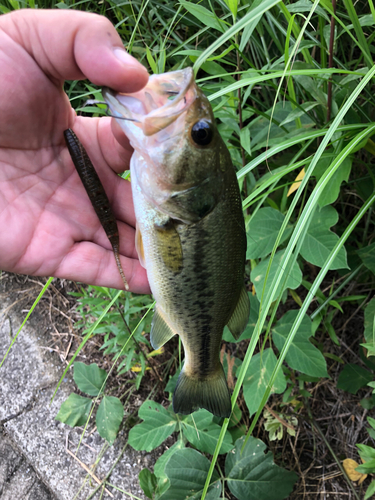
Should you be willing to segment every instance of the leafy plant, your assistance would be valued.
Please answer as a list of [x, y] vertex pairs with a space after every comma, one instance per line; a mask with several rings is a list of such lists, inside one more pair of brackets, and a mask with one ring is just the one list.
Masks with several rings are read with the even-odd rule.
[[[124, 416], [124, 408], [119, 398], [105, 395], [103, 393], [107, 376], [106, 370], [101, 369], [94, 363], [89, 365], [79, 362], [74, 362], [74, 380], [80, 390], [88, 395], [97, 397], [101, 396], [101, 400], [96, 413], [96, 424], [100, 436], [107, 440], [108, 444], [113, 444]], [[91, 410], [93, 403], [93, 399], [85, 397], [72, 393], [65, 402], [63, 402], [57, 415], [56, 419], [72, 427], [86, 425], [89, 419]]]
[[[135, 449], [150, 451], [161, 444], [170, 434], [178, 428], [180, 433], [176, 443], [159, 458], [155, 465], [154, 474], [146, 469], [140, 472], [140, 484], [147, 497], [156, 500], [200, 499], [204, 487], [210, 463], [200, 452], [212, 454], [218, 441], [220, 426], [215, 423], [212, 414], [202, 409], [189, 416], [183, 417], [174, 414], [170, 408], [166, 409], [154, 402], [146, 401], [139, 410], [139, 416], [145, 420], [130, 430], [129, 442]], [[265, 454], [266, 445], [258, 439], [252, 438], [245, 444], [244, 437], [239, 438], [233, 445], [231, 433], [227, 431], [218, 453], [227, 455], [225, 463], [225, 476], [220, 474], [215, 469], [208, 491], [208, 498], [220, 498], [223, 484], [227, 483], [232, 494], [240, 500], [264, 500], [271, 498], [270, 491], [275, 490], [271, 497], [275, 500], [286, 498], [290, 492], [297, 478], [295, 474], [275, 465], [271, 453]], [[186, 442], [190, 443], [196, 450], [184, 447]]]
[[[182, 418], [156, 402], [146, 401], [138, 413], [143, 422], [132, 428], [128, 439], [135, 449], [152, 450], [173, 433], [179, 433], [176, 443], [156, 462], [154, 472], [143, 470], [139, 480], [148, 498], [219, 498], [227, 488], [237, 498], [281, 498], [290, 494], [296, 474], [278, 468], [264, 452], [265, 445], [251, 436], [270, 394], [277, 404], [289, 405], [289, 410], [303, 408], [315, 382], [338, 375], [337, 388], [353, 395], [367, 385], [374, 388], [375, 322], [375, 300], [372, 296], [375, 268], [374, 218], [373, 213], [375, 178], [373, 165], [375, 124], [373, 40], [375, 19], [374, 3], [343, 1], [334, 8], [330, 1], [248, 0], [186, 1], [108, 2], [96, 4], [67, 0], [43, 6], [93, 10], [107, 15], [116, 26], [128, 50], [153, 72], [176, 70], [193, 64], [197, 80], [212, 104], [220, 133], [229, 149], [242, 192], [247, 234], [247, 269], [251, 282], [248, 287], [251, 309], [249, 323], [234, 348], [235, 355], [222, 357], [228, 380], [234, 383], [231, 419], [219, 421], [203, 410]], [[152, 306], [150, 297], [118, 294], [105, 288], [90, 287], [77, 294], [85, 342], [93, 335], [102, 336], [104, 354], [114, 356], [119, 375], [137, 367], [135, 384], [138, 389], [145, 375], [150, 353], [147, 337], [152, 317], [141, 320], [144, 309]], [[346, 304], [364, 311], [364, 339], [358, 326], [355, 363], [343, 361], [341, 333], [335, 321], [344, 315]], [[102, 116], [103, 107], [82, 107], [88, 96], [100, 98], [100, 89], [86, 82], [68, 82], [65, 87], [72, 104], [89, 115]], [[83, 425], [92, 407], [92, 399], [72, 394], [59, 411], [60, 418], [70, 425]], [[84, 393], [101, 398], [104, 419], [112, 400], [99, 385], [102, 375], [97, 370], [94, 384], [77, 382]], [[166, 389], [171, 393], [180, 369], [180, 351], [165, 368], [175, 367]], [[24, 6], [35, 7], [33, 2], [22, 3], [15, 0], [0, 0], [2, 13]], [[357, 469], [373, 471], [368, 448], [360, 450], [366, 463]], [[113, 443], [119, 417], [108, 432], [98, 425], [105, 438]], [[273, 436], [280, 434], [280, 426], [269, 418], [267, 425]], [[224, 473], [218, 466], [218, 456], [226, 454]], [[375, 493], [374, 481], [367, 489], [366, 499]], [[226, 328], [223, 338], [228, 342], [236, 342]], [[255, 463], [259, 464], [260, 476], [252, 477]], [[372, 420], [369, 436], [375, 438]], [[272, 483], [271, 471], [280, 479]], [[210, 462], [202, 453], [212, 455]]]

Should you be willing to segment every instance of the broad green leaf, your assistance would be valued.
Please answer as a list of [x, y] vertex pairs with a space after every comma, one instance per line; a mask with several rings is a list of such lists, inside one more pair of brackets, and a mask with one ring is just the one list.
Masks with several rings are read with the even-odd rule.
[[[205, 409], [200, 409], [199, 411], [195, 412], [184, 420], [181, 423], [183, 433], [187, 440], [195, 447], [201, 451], [213, 455], [220, 433], [222, 427], [217, 424], [213, 423], [213, 415]], [[227, 432], [224, 437], [224, 439], [220, 449], [221, 454], [229, 452], [233, 447], [231, 435]]]
[[364, 499], [364, 500], [368, 500], [374, 497], [372, 496], [375, 495], [375, 480], [373, 480], [368, 487], [365, 494]]
[[74, 362], [74, 380], [78, 387], [81, 391], [92, 396], [98, 396], [102, 387], [105, 382], [107, 374], [105, 370], [99, 368], [99, 366], [95, 363], [88, 365], [81, 362]]
[[60, 421], [72, 427], [85, 425], [88, 418], [92, 403], [92, 400], [74, 393], [71, 393], [67, 399], [67, 400], [63, 402], [57, 415], [55, 418]]
[[223, 340], [234, 343], [239, 342], [243, 340], [248, 339], [253, 335], [254, 329], [258, 320], [259, 312], [259, 308], [260, 306], [259, 301], [256, 296], [253, 296], [252, 293], [248, 293], [249, 298], [250, 302], [250, 314], [248, 323], [244, 331], [241, 335], [237, 340], [233, 337], [230, 331], [227, 327], [224, 329]]
[[157, 478], [156, 498], [158, 499], [170, 486], [170, 482], [165, 472], [165, 467], [167, 463], [173, 454], [177, 451], [185, 448], [183, 439], [180, 439], [170, 447], [156, 462], [154, 468], [154, 472]]
[[[322, 267], [334, 247], [339, 239], [337, 235], [330, 230], [330, 227], [336, 224], [338, 220], [338, 212], [331, 206], [325, 206], [320, 209], [316, 209], [301, 247], [300, 253], [305, 260], [317, 266]], [[346, 251], [343, 246], [330, 267], [331, 270], [337, 269], [348, 268]]]
[[[339, 195], [341, 184], [343, 181], [348, 182], [352, 164], [352, 158], [346, 157], [331, 178], [329, 184], [325, 187], [320, 196], [318, 202], [320, 207], [334, 203]], [[312, 175], [316, 177], [317, 180], [319, 180], [333, 161], [334, 161], [336, 156], [333, 150], [329, 150], [332, 152], [332, 158], [329, 157], [320, 159], [314, 170]]]
[[[327, 105], [327, 94], [320, 89], [322, 88], [318, 85], [318, 81], [314, 78], [308, 76], [302, 75], [295, 75], [295, 79], [304, 89], [304, 91], [308, 92], [319, 104], [325, 108]], [[297, 68], [304, 67], [303, 63], [299, 65], [298, 64]]]
[[234, 453], [229, 453], [226, 458], [225, 469], [228, 485], [231, 492], [238, 500], [281, 500], [287, 498], [292, 491], [293, 487], [297, 480], [297, 476], [294, 472], [288, 471], [278, 466], [274, 463], [272, 453], [265, 453], [266, 446], [262, 441], [251, 436], [242, 451], [245, 437], [240, 438], [236, 441]]
[[[258, 299], [261, 301], [263, 292], [264, 281], [266, 277], [267, 270], [270, 258], [265, 259], [267, 260], [263, 260], [251, 271], [251, 280], [254, 285]], [[275, 297], [288, 288], [295, 289], [299, 287], [302, 282], [302, 273], [297, 262], [295, 262], [292, 267], [284, 283], [280, 282], [277, 288]], [[276, 274], [280, 273], [284, 251], [278, 251], [275, 255], [271, 265], [264, 293], [264, 297], [267, 297], [273, 280]]]
[[157, 460], [154, 467], [154, 471], [155, 475], [159, 478], [167, 478], [165, 471], [165, 467], [167, 463], [171, 457], [174, 453], [185, 448], [184, 443], [182, 439], [178, 439], [178, 441], [174, 443], [171, 447], [160, 456]]
[[[240, 130], [240, 142], [243, 149], [250, 155], [251, 155], [251, 149], [250, 130], [248, 126], [245, 127]], [[203, 69], [203, 64], [202, 67]]]
[[364, 326], [365, 327], [364, 334], [367, 343], [375, 347], [375, 298], [373, 298], [367, 305], [365, 309], [365, 313]]
[[155, 474], [154, 474], [148, 469], [146, 468], [141, 470], [138, 477], [139, 477], [139, 484], [146, 496], [152, 500], [157, 486], [157, 480]]
[[226, 24], [213, 13], [201, 5], [188, 2], [184, 0], [180, 0], [180, 4], [191, 14], [195, 17], [206, 26], [217, 30], [223, 33], [225, 32]]
[[142, 404], [137, 415], [145, 421], [131, 429], [129, 435], [129, 443], [134, 449], [139, 450], [151, 451], [158, 446], [169, 436], [174, 432], [177, 422], [176, 418], [161, 405], [152, 401], [148, 400]]
[[[292, 342], [289, 347], [285, 359], [289, 366], [293, 369], [314, 377], [328, 377], [326, 366], [326, 362], [322, 353], [307, 340], [312, 336], [312, 323], [309, 317], [305, 315]], [[278, 350], [281, 351], [294, 322], [298, 314], [299, 310], [291, 310], [286, 313], [276, 324], [272, 329], [272, 338]]]
[[96, 416], [96, 423], [98, 431], [101, 437], [107, 440], [109, 444], [113, 444], [115, 440], [124, 415], [124, 408], [119, 398], [110, 396], [104, 396], [99, 406]]
[[[276, 365], [276, 357], [272, 349], [264, 349], [263, 353], [259, 353], [252, 357], [249, 367], [245, 375], [243, 386], [243, 390], [244, 396], [250, 415], [254, 414], [258, 409], [260, 403], [271, 377], [273, 371]], [[286, 388], [286, 380], [284, 375], [280, 369], [277, 375], [274, 385], [271, 390], [271, 393], [282, 393]]]
[[[247, 229], [247, 259], [254, 259], [266, 257], [272, 250], [278, 234], [284, 220], [284, 216], [279, 211], [269, 207], [259, 209], [251, 219]], [[280, 243], [284, 242], [289, 237], [292, 230], [291, 224], [286, 230], [283, 235]]]
[[349, 364], [344, 367], [339, 376], [337, 384], [337, 388], [343, 390], [352, 394], [356, 394], [358, 390], [366, 385], [374, 379], [371, 373], [362, 367], [355, 364]]
[[[200, 500], [202, 492], [210, 465], [209, 460], [197, 451], [189, 448], [186, 448], [175, 452], [167, 463], [165, 468], [165, 472], [170, 482], [170, 486], [166, 492], [160, 497], [160, 500]], [[208, 493], [205, 500], [212, 500], [219, 499], [221, 494], [221, 482], [218, 473], [214, 471]]]
[[375, 459], [371, 460], [370, 461], [360, 465], [356, 468], [356, 471], [362, 473], [362, 474], [373, 473], [375, 472]]
[[179, 367], [176, 372], [173, 376], [169, 378], [167, 385], [165, 387], [165, 392], [168, 392], [173, 393], [177, 384], [178, 378], [181, 371], [181, 368]]
[[307, 101], [309, 102], [302, 103], [301, 106], [302, 109], [298, 108], [295, 109], [290, 112], [280, 125], [281, 126], [287, 124], [304, 115], [309, 111], [320, 104], [315, 101], [311, 102], [312, 101]]
[[362, 444], [358, 444], [356, 445], [359, 450], [359, 453], [361, 457], [365, 462], [375, 459], [375, 448], [372, 447], [367, 445]]
[[371, 272], [375, 274], [375, 243], [372, 244], [361, 249], [357, 251], [358, 254], [364, 264]]

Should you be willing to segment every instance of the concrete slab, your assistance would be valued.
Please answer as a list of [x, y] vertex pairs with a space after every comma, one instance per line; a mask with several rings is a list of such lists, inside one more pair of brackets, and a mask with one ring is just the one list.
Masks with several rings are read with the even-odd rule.
[[2, 500], [55, 500], [55, 498], [38, 477], [33, 469], [26, 461], [21, 454], [17, 452], [12, 442], [5, 435], [0, 435], [0, 496]]
[[[48, 339], [28, 323], [16, 340], [0, 372], [0, 500], [16, 499], [38, 500], [78, 500], [87, 498], [97, 485], [93, 479], [89, 477], [84, 467], [91, 467], [96, 463], [95, 474], [102, 481], [118, 457], [126, 442], [127, 433], [123, 431], [113, 447], [107, 448], [103, 439], [94, 431], [84, 437], [76, 459], [67, 452], [66, 444], [74, 454], [81, 437], [82, 429], [73, 429], [55, 420], [61, 404], [75, 388], [70, 375], [66, 377], [54, 401], [50, 404], [52, 395], [63, 370], [60, 359], [56, 354], [45, 349]], [[117, 488], [109, 487], [102, 497], [119, 499], [128, 498], [127, 492], [140, 499], [146, 500], [139, 486], [138, 475], [142, 467], [150, 467], [155, 461], [155, 455], [138, 452], [128, 447], [111, 475], [110, 483]], [[0, 305], [0, 361], [23, 320], [13, 309], [9, 309], [10, 303], [5, 300]]]

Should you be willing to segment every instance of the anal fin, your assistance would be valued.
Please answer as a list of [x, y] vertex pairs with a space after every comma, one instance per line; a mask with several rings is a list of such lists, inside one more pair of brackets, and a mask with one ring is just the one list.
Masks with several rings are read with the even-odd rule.
[[246, 290], [243, 285], [238, 302], [234, 311], [227, 325], [232, 334], [235, 339], [238, 339], [246, 327], [249, 319], [250, 309], [250, 303], [248, 295]]
[[167, 323], [163, 317], [157, 306], [156, 306], [151, 326], [150, 340], [153, 348], [156, 350], [163, 346], [167, 342], [173, 337], [176, 333]]

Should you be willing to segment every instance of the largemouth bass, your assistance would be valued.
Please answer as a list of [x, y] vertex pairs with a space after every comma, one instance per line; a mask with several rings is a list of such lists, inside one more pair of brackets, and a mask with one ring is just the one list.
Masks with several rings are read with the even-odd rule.
[[176, 413], [188, 414], [202, 407], [219, 417], [229, 417], [231, 410], [230, 395], [220, 360], [220, 349], [223, 330], [226, 324], [237, 339], [247, 325], [249, 314], [249, 300], [244, 285], [246, 238], [239, 188], [229, 152], [218, 132], [209, 101], [195, 83], [192, 69], [184, 70], [151, 76], [147, 85], [142, 91], [132, 94], [117, 94], [108, 89], [103, 89], [103, 95], [112, 113], [128, 137], [135, 151], [131, 160], [131, 182], [137, 224], [136, 243], [139, 259], [146, 270], [156, 306], [151, 329], [151, 343], [154, 349], [158, 349], [177, 333], [180, 337], [184, 346], [185, 360], [173, 397], [173, 408]]

